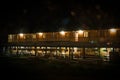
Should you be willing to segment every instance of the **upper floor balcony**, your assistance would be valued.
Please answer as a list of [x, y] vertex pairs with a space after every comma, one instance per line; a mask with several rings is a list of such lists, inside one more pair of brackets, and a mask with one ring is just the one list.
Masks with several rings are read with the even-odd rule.
[[68, 42], [66, 41], [71, 42], [76, 42], [87, 43], [91, 42], [89, 43], [120, 43], [120, 29], [107, 29], [103, 30], [84, 30], [72, 31], [68, 31], [52, 32], [44, 32], [36, 33], [32, 33], [28, 34], [30, 33], [24, 34], [25, 33], [15, 34], [9, 34], [8, 37], [8, 43], [23, 43], [21, 42], [26, 43], [26, 42], [29, 43], [40, 42], [49, 41], [47, 42], [52, 41], [57, 42], [59, 41]]

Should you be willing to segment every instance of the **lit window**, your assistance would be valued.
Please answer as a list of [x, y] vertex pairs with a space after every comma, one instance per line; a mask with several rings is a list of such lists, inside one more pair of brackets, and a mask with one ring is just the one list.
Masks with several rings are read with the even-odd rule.
[[84, 37], [88, 37], [88, 32], [84, 32]]
[[34, 40], [36, 37], [36, 35], [33, 35]]
[[38, 49], [40, 49], [40, 47], [35, 47]]
[[78, 41], [78, 33], [75, 33], [75, 41]]
[[62, 54], [65, 54], [64, 50], [63, 52], [62, 50]]
[[11, 39], [12, 39], [12, 35], [9, 35], [8, 38]]
[[21, 49], [24, 49], [26, 47], [22, 46], [21, 45]]
[[75, 47], [74, 48], [74, 52], [77, 52], [77, 49], [79, 48]]
[[47, 49], [51, 49], [51, 47], [47, 47]]

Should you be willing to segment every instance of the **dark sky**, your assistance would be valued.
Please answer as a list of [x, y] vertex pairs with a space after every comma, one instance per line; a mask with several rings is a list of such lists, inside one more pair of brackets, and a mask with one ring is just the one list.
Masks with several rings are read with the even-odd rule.
[[119, 2], [115, 0], [41, 0], [34, 2], [36, 1], [21, 1], [15, 0], [17, 1], [5, 1], [0, 3], [0, 24], [1, 30], [0, 28], [1, 36], [1, 41], [3, 41], [2, 37], [6, 37], [7, 34], [12, 33], [29, 32], [29, 33], [33, 32], [46, 31], [58, 31], [62, 29], [67, 30], [86, 29], [106, 28], [115, 27], [119, 27], [120, 17], [120, 11]]

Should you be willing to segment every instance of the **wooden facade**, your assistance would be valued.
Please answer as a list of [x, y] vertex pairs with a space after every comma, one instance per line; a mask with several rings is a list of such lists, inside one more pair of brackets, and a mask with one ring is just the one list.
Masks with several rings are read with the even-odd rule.
[[[109, 52], [114, 51], [120, 52], [120, 29], [106, 29], [104, 30], [86, 30], [70, 31], [52, 32], [45, 32], [35, 33], [31, 33], [23, 34], [25, 33], [15, 34], [9, 34], [8, 37], [8, 47], [7, 49], [8, 53], [13, 54], [29, 54], [37, 56], [53, 56], [58, 57], [56, 56], [61, 56], [65, 58], [68, 57], [73, 59], [74, 58], [78, 58], [89, 57], [93, 55], [93, 56], [97, 56], [101, 57], [109, 55]], [[103, 48], [103, 53], [102, 51]]]

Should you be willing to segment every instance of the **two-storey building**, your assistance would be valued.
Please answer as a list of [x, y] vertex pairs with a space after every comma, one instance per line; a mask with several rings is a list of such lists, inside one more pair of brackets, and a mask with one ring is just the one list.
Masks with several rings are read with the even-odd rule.
[[8, 37], [8, 42], [7, 53], [13, 55], [28, 55], [32, 56], [32, 55], [36, 56], [45, 57], [64, 58], [77, 59], [84, 58], [97, 57], [101, 57], [105, 58], [109, 57], [109, 53], [112, 52], [120, 52], [120, 29], [105, 29], [103, 30], [87, 30], [69, 31], [51, 32], [47, 32], [31, 33], [27, 33], [13, 34], [9, 34]]

